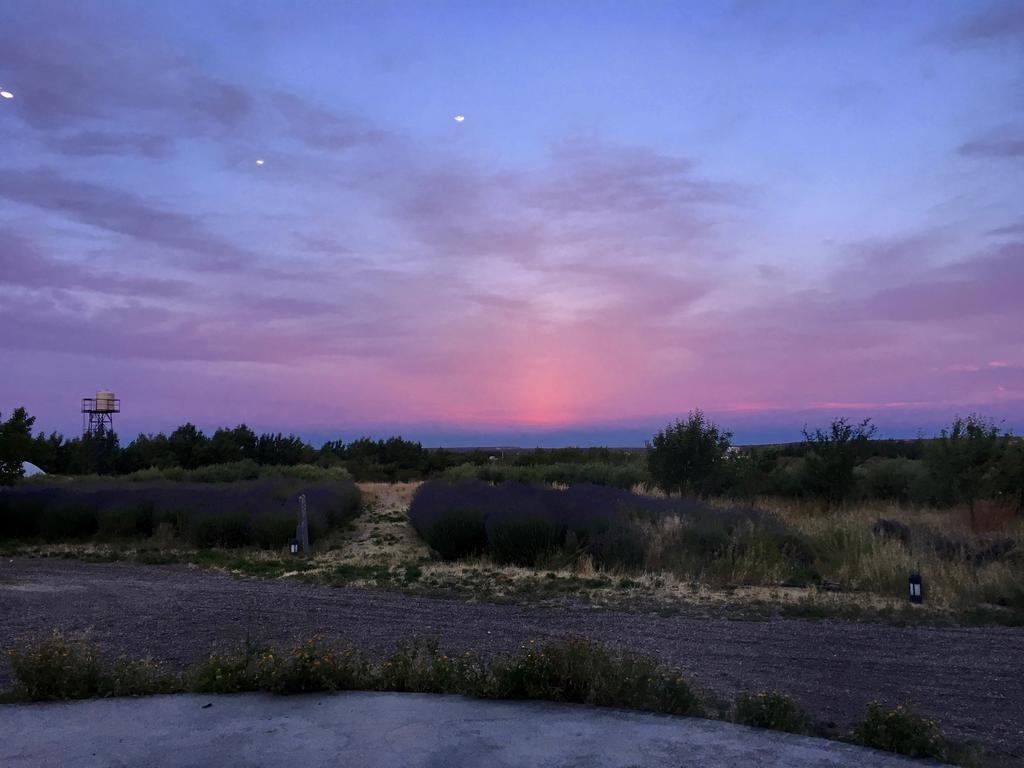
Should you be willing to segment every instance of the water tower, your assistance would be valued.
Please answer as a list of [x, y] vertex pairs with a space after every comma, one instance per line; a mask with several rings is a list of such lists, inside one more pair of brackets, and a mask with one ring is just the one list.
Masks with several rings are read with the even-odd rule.
[[82, 400], [81, 409], [83, 416], [83, 434], [95, 434], [102, 430], [109, 433], [113, 430], [113, 414], [120, 412], [120, 401], [110, 390], [98, 390], [94, 399], [86, 398]]

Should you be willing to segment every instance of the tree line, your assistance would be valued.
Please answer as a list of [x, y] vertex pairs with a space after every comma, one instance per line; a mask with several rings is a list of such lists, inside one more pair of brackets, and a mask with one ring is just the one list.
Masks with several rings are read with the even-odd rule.
[[262, 466], [314, 465], [326, 468], [343, 467], [357, 480], [395, 481], [434, 477], [535, 480], [548, 477], [556, 467], [558, 484], [585, 482], [616, 485], [619, 474], [628, 479], [627, 485], [646, 484], [671, 494], [749, 499], [766, 496], [820, 499], [829, 506], [865, 498], [931, 505], [973, 504], [981, 498], [1006, 498], [1024, 510], [1024, 441], [1004, 431], [990, 419], [974, 414], [956, 419], [932, 439], [876, 440], [872, 420], [835, 419], [825, 429], [804, 429], [801, 443], [739, 448], [732, 445], [732, 435], [697, 410], [659, 430], [640, 452], [597, 447], [519, 450], [493, 455], [491, 451], [431, 449], [400, 437], [329, 441], [317, 448], [293, 434], [256, 433], [246, 425], [218, 428], [210, 436], [189, 422], [168, 433], [141, 434], [122, 447], [116, 433], [104, 430], [69, 439], [55, 432], [32, 434], [35, 419], [20, 407], [0, 424], [0, 485], [21, 477], [21, 461], [30, 461], [53, 475], [118, 475], [154, 468], [190, 470], [249, 462]]
[[[902, 502], [944, 505], [967, 504], [973, 516], [975, 502], [983, 498], [1006, 498], [1024, 511], [1024, 442], [985, 417], [975, 414], [957, 418], [934, 438], [911, 441], [873, 441], [876, 429], [869, 418], [855, 423], [846, 418], [835, 419], [826, 429], [803, 429], [803, 441], [799, 445], [755, 447], [737, 451], [732, 444], [732, 433], [719, 427], [698, 410], [658, 431], [647, 445], [647, 464], [652, 484], [669, 495], [753, 497], [765, 495], [816, 498], [831, 506], [849, 502], [858, 491], [868, 496]], [[902, 443], [908, 450], [893, 454], [893, 445]]]
[[69, 438], [56, 432], [32, 434], [35, 419], [22, 408], [16, 408], [6, 421], [0, 422], [0, 484], [21, 476], [21, 463], [28, 460], [50, 474], [67, 475], [121, 475], [152, 468], [189, 470], [248, 461], [264, 466], [315, 465], [326, 468], [343, 466], [358, 480], [404, 480], [436, 474], [456, 464], [487, 461], [486, 452], [456, 452], [426, 449], [420, 443], [397, 437], [375, 440], [363, 436], [347, 443], [341, 440], [329, 441], [318, 449], [294, 434], [272, 433], [258, 434], [245, 424], [230, 428], [218, 428], [210, 436], [189, 422], [168, 433], [142, 434], [123, 446], [116, 433], [102, 428], [96, 432]]

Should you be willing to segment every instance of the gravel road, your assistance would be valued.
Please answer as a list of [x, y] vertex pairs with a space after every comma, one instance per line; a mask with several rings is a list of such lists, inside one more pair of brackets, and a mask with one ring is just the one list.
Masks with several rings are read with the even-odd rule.
[[[448, 652], [512, 650], [523, 642], [573, 634], [586, 635], [657, 656], [686, 670], [698, 684], [728, 698], [741, 688], [778, 689], [796, 698], [812, 715], [846, 729], [875, 697], [890, 704], [906, 702], [938, 720], [948, 737], [981, 744], [1002, 765], [1024, 764], [1024, 629], [995, 627], [971, 628], [895, 627], [882, 624], [831, 620], [776, 619], [757, 621], [636, 614], [581, 606], [502, 605], [416, 597], [371, 590], [323, 587], [284, 580], [237, 579], [219, 572], [182, 566], [146, 566], [125, 563], [97, 564], [51, 559], [0, 560], [0, 647], [10, 647], [21, 636], [58, 629], [87, 632], [110, 652], [153, 657], [181, 668], [207, 655], [212, 649], [240, 643], [250, 625], [261, 641], [286, 641], [316, 633], [346, 641], [373, 655], [385, 654], [399, 640], [417, 633], [434, 633]], [[0, 687], [10, 684], [10, 671], [5, 658], [0, 663]]]

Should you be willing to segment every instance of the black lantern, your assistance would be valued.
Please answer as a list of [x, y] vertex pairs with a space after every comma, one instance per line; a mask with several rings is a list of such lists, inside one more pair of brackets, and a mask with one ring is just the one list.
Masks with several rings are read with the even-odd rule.
[[919, 604], [923, 602], [923, 585], [921, 575], [915, 572], [910, 574], [909, 579], [909, 599], [911, 603]]

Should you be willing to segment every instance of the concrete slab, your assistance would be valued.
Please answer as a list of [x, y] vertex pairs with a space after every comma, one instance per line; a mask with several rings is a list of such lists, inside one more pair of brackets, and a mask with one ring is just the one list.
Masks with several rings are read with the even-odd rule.
[[687, 768], [775, 766], [781, 768], [905, 768], [919, 763], [880, 752], [824, 740], [760, 730], [719, 722], [541, 702], [480, 701], [454, 696], [377, 693], [345, 693], [288, 697], [253, 694], [222, 696], [183, 695], [0, 707], [0, 766], [19, 768], [74, 765], [79, 768], [147, 767], [318, 768], [450, 768], [484, 766], [491, 768], [628, 768]]

